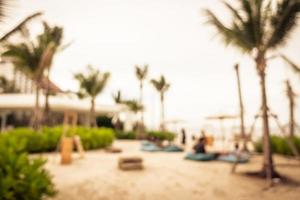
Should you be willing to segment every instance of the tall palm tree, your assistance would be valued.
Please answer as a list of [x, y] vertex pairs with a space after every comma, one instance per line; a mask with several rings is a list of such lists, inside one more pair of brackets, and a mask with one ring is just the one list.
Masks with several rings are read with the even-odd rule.
[[161, 122], [160, 126], [163, 131], [164, 129], [164, 122], [165, 118], [164, 107], [164, 98], [165, 92], [169, 89], [170, 85], [166, 80], [164, 76], [162, 74], [157, 80], [153, 79], [152, 78], [151, 82], [155, 89], [159, 92], [160, 96], [161, 108]]
[[[140, 98], [139, 102], [142, 106], [143, 104], [143, 84], [145, 79], [146, 79], [148, 72], [148, 65], [144, 65], [143, 69], [141, 66], [137, 65], [135, 67], [135, 72], [136, 76], [140, 83]], [[141, 114], [141, 121], [143, 125], [144, 123], [144, 113], [142, 109]]]
[[88, 72], [87, 74], [79, 73], [75, 74], [74, 77], [79, 83], [79, 90], [78, 94], [80, 98], [86, 98], [86, 97], [90, 98], [91, 102], [90, 116], [89, 121], [90, 119], [90, 126], [94, 127], [97, 126], [95, 115], [95, 100], [98, 95], [102, 92], [105, 87], [110, 76], [110, 73], [106, 72], [103, 73], [96, 69], [92, 68], [92, 66], [88, 66]]
[[13, 63], [14, 67], [21, 71], [29, 77], [35, 82], [35, 101], [34, 114], [31, 123], [32, 127], [36, 129], [40, 128], [41, 119], [42, 117], [40, 111], [39, 99], [40, 93], [40, 87], [42, 79], [43, 79], [45, 70], [51, 65], [52, 59], [55, 52], [55, 47], [52, 43], [44, 47], [44, 43], [40, 40], [41, 36], [38, 36], [35, 40], [31, 40], [28, 38], [24, 38], [24, 41], [17, 44], [9, 43], [5, 46], [6, 51], [1, 55], [8, 59]]
[[300, 8], [300, 2], [295, 0], [284, 0], [280, 1], [262, 0], [255, 0], [251, 1], [247, 0], [242, 0], [238, 2], [238, 8], [226, 2], [223, 3], [232, 17], [231, 23], [225, 25], [211, 10], [205, 9], [205, 15], [207, 16], [209, 24], [216, 28], [226, 45], [234, 46], [242, 52], [247, 54], [252, 57], [256, 64], [256, 68], [260, 79], [263, 123], [263, 135], [264, 141], [263, 145], [264, 155], [262, 171], [262, 175], [266, 177], [271, 183], [271, 178], [278, 175], [275, 171], [273, 163], [269, 131], [268, 108], [268, 104], [266, 90], [266, 78], [267, 56], [270, 52], [283, 46], [288, 39], [292, 31], [296, 26], [298, 15]]
[[50, 91], [49, 84], [49, 77], [53, 59], [55, 55], [56, 54], [63, 49], [64, 49], [62, 44], [63, 34], [63, 28], [61, 27], [55, 26], [51, 27], [45, 22], [43, 22], [43, 27], [44, 29], [43, 34], [39, 35], [38, 40], [41, 47], [41, 48], [46, 49], [51, 48], [52, 57], [49, 61], [48, 67], [45, 70], [48, 85], [45, 91], [45, 102], [43, 120], [46, 124], [48, 122], [49, 118], [50, 107], [49, 102]]

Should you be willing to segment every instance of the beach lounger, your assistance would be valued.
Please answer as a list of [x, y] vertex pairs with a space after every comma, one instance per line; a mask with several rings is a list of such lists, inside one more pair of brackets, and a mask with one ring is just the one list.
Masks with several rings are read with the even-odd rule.
[[168, 146], [164, 148], [163, 147], [163, 151], [168, 152], [182, 152], [183, 150], [183, 149], [175, 145], [170, 145]]
[[185, 159], [197, 161], [209, 161], [214, 160], [216, 159], [216, 155], [211, 153], [196, 153], [198, 154], [192, 153], [188, 153], [185, 157]]
[[156, 144], [149, 144], [147, 145], [142, 145], [141, 149], [142, 151], [153, 152], [162, 151], [162, 148], [158, 147]]
[[230, 154], [229, 155], [225, 155], [221, 156], [218, 157], [218, 160], [221, 161], [232, 163], [245, 163], [249, 162], [249, 155], [242, 155], [238, 158], [236, 155]]

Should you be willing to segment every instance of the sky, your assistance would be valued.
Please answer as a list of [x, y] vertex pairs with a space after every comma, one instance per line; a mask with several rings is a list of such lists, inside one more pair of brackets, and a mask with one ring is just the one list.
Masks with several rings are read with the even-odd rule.
[[[63, 26], [65, 32], [64, 43], [72, 42], [70, 46], [56, 56], [53, 65], [51, 75], [52, 80], [64, 90], [77, 90], [78, 86], [73, 77], [74, 73], [84, 71], [88, 63], [103, 71], [109, 71], [111, 75], [108, 85], [104, 92], [97, 98], [97, 102], [105, 104], [114, 104], [110, 94], [120, 89], [126, 98], [139, 98], [139, 85], [134, 73], [134, 66], [148, 64], [150, 68], [148, 79], [145, 84], [144, 98], [146, 108], [145, 115], [146, 123], [151, 127], [157, 127], [159, 120], [160, 106], [159, 95], [149, 83], [150, 78], [158, 78], [162, 73], [172, 85], [166, 95], [166, 120], [184, 120], [185, 122], [176, 127], [184, 127], [195, 132], [201, 128], [217, 130], [217, 123], [205, 120], [206, 116], [221, 114], [237, 114], [239, 110], [235, 72], [232, 67], [239, 62], [246, 115], [246, 123], [249, 127], [253, 120], [253, 116], [258, 112], [260, 105], [259, 82], [253, 61], [233, 48], [224, 46], [213, 29], [205, 24], [205, 18], [202, 12], [203, 8], [209, 8], [216, 12], [224, 21], [229, 20], [219, 0], [57, 0], [16, 0], [11, 6], [8, 19], [3, 29], [8, 28], [33, 12], [40, 11], [44, 12], [42, 19], [53, 25]], [[288, 103], [285, 94], [284, 80], [290, 78], [296, 91], [300, 92], [300, 76], [295, 75], [282, 60], [275, 59], [268, 63], [267, 80], [268, 97], [271, 110], [278, 115], [283, 124], [288, 122]], [[279, 51], [289, 55], [295, 62], [300, 63], [299, 51], [300, 45], [300, 29], [296, 29], [292, 35], [286, 47]], [[32, 34], [40, 33], [42, 26], [39, 19], [29, 24]], [[238, 120], [226, 123], [228, 127], [238, 125]], [[300, 114], [296, 117], [300, 122]], [[300, 113], [298, 106], [296, 114]]]

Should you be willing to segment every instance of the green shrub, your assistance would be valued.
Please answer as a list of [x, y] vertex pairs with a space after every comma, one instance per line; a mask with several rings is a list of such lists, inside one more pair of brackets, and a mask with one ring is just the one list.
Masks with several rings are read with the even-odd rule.
[[147, 132], [147, 137], [150, 138], [154, 138], [160, 140], [166, 140], [170, 141], [174, 140], [175, 136], [175, 134], [170, 132], [153, 131], [148, 131], [150, 132]]
[[[48, 152], [55, 151], [59, 143], [62, 133], [62, 127], [53, 127], [55, 128], [43, 127], [40, 132], [36, 132], [29, 128], [17, 128], [10, 131], [0, 136], [0, 140], [8, 140], [13, 138], [18, 141], [22, 140], [25, 141], [25, 145], [24, 149], [29, 153]], [[114, 130], [107, 128], [96, 128], [76, 127], [76, 134], [80, 136], [83, 146], [85, 150], [95, 149], [107, 147], [107, 146], [111, 145], [114, 139]], [[70, 128], [66, 135], [71, 137], [72, 131]]]
[[[272, 151], [275, 153], [283, 155], [293, 155], [293, 153], [289, 145], [288, 146], [287, 138], [276, 136], [271, 136], [271, 143]], [[263, 147], [262, 138], [254, 143], [254, 146], [256, 151], [261, 153], [263, 151]], [[290, 139], [292, 140], [292, 141], [295, 145], [299, 152], [300, 150], [300, 138], [295, 137]]]
[[30, 159], [24, 151], [25, 145], [25, 139], [17, 140], [17, 137], [11, 137], [5, 140], [0, 140], [0, 200], [39, 200], [43, 199], [48, 196], [52, 196], [55, 194], [54, 187], [49, 174], [43, 167], [46, 161], [41, 159]]
[[115, 137], [118, 139], [128, 139], [132, 140], [136, 139], [136, 133], [132, 131], [127, 132], [121, 131], [115, 131]]

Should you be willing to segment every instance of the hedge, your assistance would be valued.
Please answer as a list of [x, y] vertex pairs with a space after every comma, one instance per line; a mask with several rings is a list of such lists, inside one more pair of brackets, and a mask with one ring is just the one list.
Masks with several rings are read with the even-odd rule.
[[[283, 155], [290, 155], [290, 156], [294, 155], [289, 145], [288, 146], [287, 138], [282, 137], [273, 135], [272, 137], [271, 135], [271, 146], [273, 153], [275, 153]], [[255, 151], [260, 153], [263, 151], [262, 138], [254, 143]], [[292, 141], [295, 145], [295, 146], [298, 150], [300, 153], [300, 138], [298, 137], [294, 137], [290, 139], [292, 140]]]
[[[29, 128], [17, 128], [10, 131], [4, 134], [0, 135], [0, 140], [8, 140], [14, 137], [16, 141], [24, 141], [25, 145], [24, 150], [30, 153], [48, 152], [55, 151], [57, 147], [61, 137], [62, 133], [62, 127], [53, 127], [55, 128], [44, 127], [38, 132], [35, 131]], [[114, 140], [114, 130], [107, 128], [96, 128], [76, 127], [76, 134], [80, 136], [84, 149], [87, 150], [103, 148], [111, 145]], [[70, 129], [66, 135], [71, 135], [71, 131]]]
[[[146, 139], [155, 139], [153, 138], [160, 140], [166, 140], [170, 141], [174, 140], [175, 136], [175, 133], [170, 132], [152, 131], [147, 131], [145, 135], [146, 135]], [[132, 140], [136, 139], [137, 133], [132, 131], [127, 132], [121, 131], [116, 131], [115, 134], [116, 138], [119, 139], [127, 139]]]

